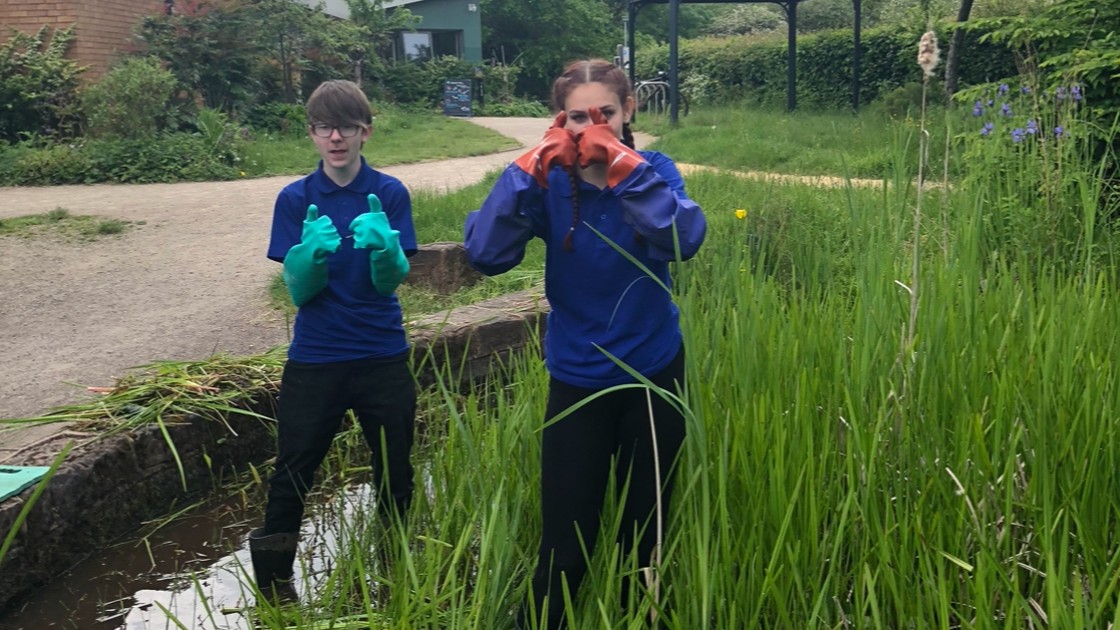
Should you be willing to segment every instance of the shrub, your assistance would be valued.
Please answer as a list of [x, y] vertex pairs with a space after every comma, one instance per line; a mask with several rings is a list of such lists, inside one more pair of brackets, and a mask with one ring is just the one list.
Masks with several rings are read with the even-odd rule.
[[510, 101], [492, 103], [488, 100], [474, 111], [479, 116], [504, 117], [546, 117], [550, 115], [550, 109], [540, 102], [521, 99], [511, 99]]
[[175, 77], [168, 71], [162, 68], [159, 61], [154, 58], [131, 58], [125, 60], [107, 73], [101, 80], [87, 89], [82, 98], [88, 122], [88, 134], [93, 137], [114, 137], [135, 139], [153, 136], [159, 131], [168, 128], [173, 121], [169, 120], [169, 105], [176, 83]]
[[242, 122], [254, 130], [271, 132], [303, 134], [307, 123], [305, 106], [301, 105], [276, 102], [257, 104], [248, 109], [243, 118]]
[[74, 27], [57, 30], [50, 36], [49, 27], [45, 25], [34, 35], [14, 31], [7, 43], [0, 47], [0, 140], [17, 141], [26, 133], [68, 137], [76, 121], [75, 103], [79, 78], [85, 68], [64, 56], [69, 49], [74, 35]]
[[[787, 47], [784, 33], [680, 41], [679, 68], [683, 82], [694, 74], [705, 77], [717, 86], [712, 97], [719, 102], [742, 100], [748, 103], [772, 106], [784, 104], [786, 95]], [[852, 33], [846, 29], [799, 36], [797, 47], [797, 96], [799, 106], [824, 109], [847, 108], [851, 101]], [[877, 28], [863, 31], [860, 77], [862, 102], [870, 102], [891, 91], [915, 80], [919, 72], [914, 60], [920, 32], [897, 28]], [[1014, 60], [1007, 46], [981, 41], [982, 33], [969, 31], [964, 46], [969, 53], [961, 58], [960, 86], [983, 84], [996, 77], [1016, 74]], [[656, 71], [668, 68], [668, 46], [658, 45], [639, 50], [635, 55], [639, 77], [650, 76]]]
[[127, 139], [121, 138], [93, 139], [80, 143], [39, 148], [23, 143], [11, 147], [0, 154], [0, 186], [25, 185], [47, 185], [108, 182], [121, 183], [154, 183], [159, 182], [223, 180], [236, 178], [237, 170], [228, 162], [228, 156], [214, 149], [201, 134], [171, 133], [143, 139]]

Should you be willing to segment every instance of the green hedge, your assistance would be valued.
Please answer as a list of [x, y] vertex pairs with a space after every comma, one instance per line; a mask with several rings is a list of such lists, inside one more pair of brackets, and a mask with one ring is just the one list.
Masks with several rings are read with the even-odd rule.
[[[703, 82], [710, 94], [689, 94], [694, 102], [725, 102], [735, 100], [763, 105], [783, 105], [786, 99], [786, 38], [741, 36], [680, 41], [679, 70], [686, 86], [690, 75], [704, 76], [712, 80]], [[797, 98], [800, 107], [828, 109], [850, 107], [853, 34], [849, 29], [799, 36], [797, 44]], [[921, 71], [916, 62], [919, 33], [892, 28], [880, 28], [863, 31], [860, 75], [862, 103], [871, 102], [902, 86], [920, 81]], [[966, 36], [960, 67], [960, 86], [965, 87], [1017, 74], [1012, 54], [1006, 47], [978, 41], [982, 34], [969, 32]], [[668, 68], [668, 46], [660, 45], [635, 51], [639, 79]], [[939, 35], [944, 58], [949, 35]], [[943, 74], [944, 64], [937, 69]]]
[[236, 178], [238, 172], [228, 161], [228, 155], [214, 152], [201, 136], [183, 133], [174, 133], [141, 140], [110, 139], [86, 140], [40, 148], [25, 144], [0, 146], [0, 186], [76, 184], [104, 182], [135, 183], [223, 180]]

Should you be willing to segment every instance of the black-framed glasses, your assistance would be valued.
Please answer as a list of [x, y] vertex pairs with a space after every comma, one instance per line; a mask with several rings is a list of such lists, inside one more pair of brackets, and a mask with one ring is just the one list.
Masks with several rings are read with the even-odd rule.
[[365, 127], [360, 125], [349, 125], [335, 126], [324, 124], [312, 124], [310, 127], [311, 131], [316, 137], [325, 138], [330, 138], [332, 134], [336, 129], [342, 138], [350, 138], [355, 136]]

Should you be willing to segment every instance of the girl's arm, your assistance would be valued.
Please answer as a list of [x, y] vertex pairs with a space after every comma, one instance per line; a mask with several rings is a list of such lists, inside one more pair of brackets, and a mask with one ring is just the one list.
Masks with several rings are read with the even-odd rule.
[[662, 260], [678, 260], [675, 242], [679, 241], [679, 260], [686, 260], [695, 255], [704, 239], [706, 231], [706, 220], [700, 207], [686, 195], [683, 179], [673, 161], [663, 154], [653, 152], [645, 154], [647, 161], [640, 164], [613, 189], [622, 201], [625, 222], [631, 226], [645, 239], [650, 257]]
[[470, 264], [484, 275], [495, 275], [503, 273], [518, 265], [523, 258], [526, 245], [534, 234], [532, 216], [539, 216], [543, 190], [533, 177], [515, 164], [511, 164], [501, 175], [479, 210], [469, 213], [465, 225], [465, 246]]

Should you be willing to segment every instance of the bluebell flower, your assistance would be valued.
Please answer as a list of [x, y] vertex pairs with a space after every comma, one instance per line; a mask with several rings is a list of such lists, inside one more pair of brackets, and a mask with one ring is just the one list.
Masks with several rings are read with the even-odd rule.
[[1063, 135], [1064, 131], [1063, 127], [1061, 126], [1055, 126], [1053, 130], [1053, 132], [1055, 136], [1059, 136]]
[[1021, 89], [1021, 93], [1025, 95], [1026, 94], [1030, 94], [1031, 90], [1029, 86], [1022, 86]]
[[991, 122], [987, 122], [983, 127], [979, 133], [983, 136], [988, 136], [993, 129], [995, 125]]
[[998, 91], [997, 89], [998, 94], [1003, 95], [1008, 93], [1009, 89], [1009, 88], [1008, 84], [1004, 83], [999, 86]]
[[1082, 100], [1082, 94], [1080, 86], [1071, 86], [1071, 95], [1074, 101], [1078, 101]]
[[1003, 103], [1001, 109], [1004, 116], [1012, 116], [1012, 111], [1010, 105], [1007, 103]]
[[1038, 130], [1036, 121], [1033, 119], [1027, 120], [1026, 128], [1026, 132], [1030, 134], [1036, 134]]
[[973, 110], [972, 108], [972, 113], [974, 117], [980, 117], [983, 113], [983, 109], [981, 101], [977, 100], [974, 105]]
[[1020, 128], [1016, 128], [1011, 131], [1012, 140], [1016, 143], [1021, 143], [1025, 135], [1024, 129]]
[[988, 107], [990, 107], [994, 105], [994, 100], [992, 99], [988, 99], [987, 104]]

